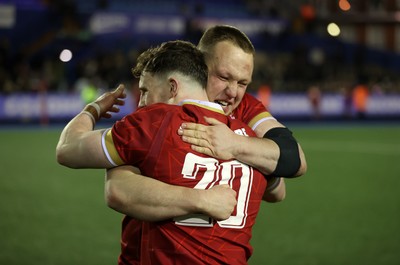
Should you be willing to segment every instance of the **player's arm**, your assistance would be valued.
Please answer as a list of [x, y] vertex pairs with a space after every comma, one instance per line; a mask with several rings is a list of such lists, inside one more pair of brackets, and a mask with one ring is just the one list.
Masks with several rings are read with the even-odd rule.
[[103, 130], [93, 130], [96, 121], [102, 117], [107, 118], [111, 117], [111, 112], [117, 112], [120, 110], [114, 105], [123, 105], [122, 99], [125, 97], [124, 88], [121, 84], [118, 88], [111, 92], [105, 93], [94, 102], [88, 105], [66, 125], [61, 134], [57, 145], [56, 152], [57, 161], [62, 165], [73, 168], [108, 168], [112, 166], [104, 154], [101, 143]]
[[182, 129], [178, 132], [184, 141], [192, 144], [192, 148], [197, 151], [221, 159], [236, 159], [244, 163], [256, 168], [266, 175], [273, 175], [281, 177], [290, 177], [299, 176], [305, 173], [307, 167], [304, 154], [300, 146], [287, 128], [274, 119], [263, 120], [255, 129], [255, 131], [258, 137], [244, 137], [233, 132], [224, 124], [212, 118], [206, 118], [206, 120], [211, 126], [201, 125], [203, 124], [188, 123], [181, 125]]
[[265, 120], [258, 125], [254, 130], [259, 139], [270, 143], [272, 142], [276, 144], [273, 150], [277, 153], [274, 170], [272, 173], [274, 176], [285, 177], [296, 177], [304, 175], [307, 170], [307, 164], [304, 152], [301, 146], [292, 134], [292, 132], [279, 122], [273, 119]]
[[149, 221], [159, 221], [188, 214], [197, 213], [201, 213], [209, 216], [217, 220], [225, 220], [230, 216], [236, 204], [236, 192], [226, 185], [215, 186], [208, 190], [193, 189], [184, 187], [171, 185], [157, 180], [139, 175], [139, 170], [131, 166], [120, 166], [107, 170], [106, 174], [105, 191], [105, 197], [107, 205], [111, 208], [117, 211], [140, 220]]
[[275, 202], [279, 202], [284, 200], [286, 196], [286, 191], [285, 180], [284, 178], [274, 177], [269, 177], [267, 178], [268, 180], [267, 187], [264, 194], [263, 199], [265, 201], [274, 203]]

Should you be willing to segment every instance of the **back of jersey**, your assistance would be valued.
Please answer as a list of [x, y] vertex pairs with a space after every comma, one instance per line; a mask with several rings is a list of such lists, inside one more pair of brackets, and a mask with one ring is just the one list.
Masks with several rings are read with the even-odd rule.
[[231, 120], [223, 114], [211, 110], [202, 106], [188, 104], [183, 106], [180, 110], [168, 113], [159, 124], [151, 146], [144, 160], [140, 163], [139, 168], [143, 174], [170, 184], [184, 186], [197, 189], [208, 189], [216, 185], [227, 184], [237, 192], [237, 205], [231, 216], [226, 220], [217, 222], [209, 217], [199, 214], [194, 214], [156, 223], [144, 222], [142, 228], [141, 263], [146, 264], [245, 264], [253, 251], [250, 245], [251, 230], [258, 212], [266, 184], [264, 176], [256, 170], [236, 160], [223, 161], [194, 152], [188, 144], [183, 142], [176, 132], [183, 121], [190, 122], [205, 123], [203, 117], [212, 117], [226, 123], [235, 132], [242, 135], [255, 136], [248, 126], [237, 120]]

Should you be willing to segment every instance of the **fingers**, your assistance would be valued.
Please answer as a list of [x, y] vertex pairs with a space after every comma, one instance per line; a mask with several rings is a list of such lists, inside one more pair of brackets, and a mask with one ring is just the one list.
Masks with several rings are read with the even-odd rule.
[[120, 108], [119, 108], [116, 106], [112, 106], [112, 107], [108, 109], [108, 110], [101, 114], [101, 117], [106, 118], [107, 118], [107, 119], [112, 117], [112, 113], [118, 113], [120, 112]]
[[234, 209], [237, 204], [236, 193], [233, 189], [232, 190], [228, 184], [224, 184], [222, 185], [216, 185], [206, 191], [208, 191], [207, 199], [211, 200], [207, 203], [208, 210], [207, 214], [212, 217], [216, 220], [220, 221], [225, 220], [229, 218]]
[[124, 92], [125, 88], [126, 87], [122, 84], [119, 84], [117, 88], [113, 91], [113, 93], [122, 94]]
[[187, 143], [191, 144], [191, 148], [195, 151], [203, 154], [215, 157], [214, 150], [213, 146], [210, 143], [209, 139], [207, 135], [206, 126], [198, 124], [192, 123], [184, 123], [186, 124], [182, 124], [181, 128], [178, 129], [178, 135], [182, 136], [182, 140]]
[[115, 91], [119, 90], [123, 89], [121, 90], [125, 89], [125, 88], [124, 84], [119, 84], [117, 88], [116, 87]]
[[197, 138], [201, 139], [205, 139], [206, 129], [206, 127], [202, 125], [193, 123], [183, 123], [178, 130], [178, 135], [184, 136]]
[[214, 157], [214, 155], [211, 149], [197, 146], [196, 145], [192, 145], [191, 148], [193, 150], [200, 153], [210, 156]]
[[211, 148], [211, 146], [209, 142], [205, 139], [193, 138], [187, 138], [187, 141], [193, 145], [195, 145], [201, 147], [207, 148]]
[[231, 188], [228, 184], [221, 184], [220, 187], [225, 188], [231, 190], [231, 192], [234, 196], [235, 198], [236, 196], [236, 191]]
[[117, 105], [123, 106], [125, 103], [125, 101], [123, 100], [117, 99], [115, 103]]
[[225, 124], [221, 122], [214, 118], [209, 118], [211, 117], [204, 116], [205, 121], [211, 125], [212, 125]]
[[112, 115], [108, 113], [106, 113], [101, 117], [108, 119], [112, 117]]
[[211, 146], [207, 139], [206, 139], [197, 133], [192, 134], [191, 132], [185, 132], [183, 136], [182, 134], [182, 139], [184, 142], [199, 146], [210, 148]]
[[113, 106], [107, 111], [110, 112], [117, 113], [121, 110], [116, 106]]
[[184, 131], [182, 135], [182, 140], [187, 143], [198, 145], [201, 143], [202, 139], [197, 134], [195, 137], [194, 133], [195, 134], [194, 132]]
[[206, 131], [207, 126], [201, 124], [193, 123], [182, 123], [181, 125], [181, 129], [182, 128], [186, 130], [191, 130]]
[[126, 98], [125, 88], [123, 84], [121, 84], [112, 92], [116, 98]]

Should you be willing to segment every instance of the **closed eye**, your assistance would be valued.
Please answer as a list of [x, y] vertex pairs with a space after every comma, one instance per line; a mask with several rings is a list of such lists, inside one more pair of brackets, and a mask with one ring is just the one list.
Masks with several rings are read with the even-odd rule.
[[238, 83], [239, 86], [243, 87], [247, 87], [249, 85], [246, 83]]

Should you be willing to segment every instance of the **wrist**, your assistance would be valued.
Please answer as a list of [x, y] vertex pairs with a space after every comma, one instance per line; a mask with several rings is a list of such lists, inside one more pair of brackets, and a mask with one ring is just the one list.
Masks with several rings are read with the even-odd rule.
[[97, 103], [93, 102], [89, 104], [84, 107], [83, 112], [88, 113], [90, 113], [96, 123], [100, 118], [100, 107]]
[[247, 140], [248, 140], [249, 137], [235, 134], [235, 137], [232, 145], [231, 152], [232, 158], [241, 161], [246, 157], [249, 155], [247, 151], [246, 147], [248, 144]]
[[81, 114], [84, 114], [88, 116], [92, 122], [92, 127], [93, 129], [96, 123], [96, 121], [92, 113], [89, 112], [85, 110], [81, 111]]
[[206, 210], [208, 205], [207, 200], [207, 190], [195, 189], [186, 190], [189, 192], [186, 197], [189, 199], [190, 203], [190, 209], [188, 209], [190, 213], [197, 213], [208, 214]]

